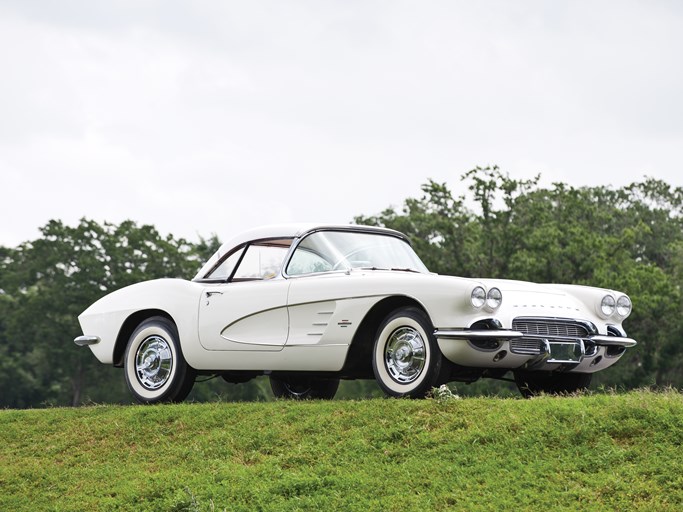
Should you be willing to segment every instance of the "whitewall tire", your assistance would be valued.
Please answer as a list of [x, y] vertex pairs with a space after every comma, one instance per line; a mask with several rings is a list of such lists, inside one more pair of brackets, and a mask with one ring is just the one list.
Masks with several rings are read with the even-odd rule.
[[164, 317], [152, 317], [141, 323], [130, 337], [125, 353], [124, 368], [126, 382], [130, 391], [138, 401], [143, 403], [178, 402], [184, 400], [191, 390], [195, 376], [194, 370], [188, 366], [182, 354], [176, 327], [170, 320]]
[[418, 398], [423, 397], [435, 387], [446, 382], [449, 376], [450, 366], [440, 352], [433, 332], [433, 328], [427, 316], [422, 310], [412, 307], [405, 307], [395, 311], [386, 318], [377, 331], [373, 352], [373, 368], [376, 380], [386, 394], [396, 397], [409, 397]]

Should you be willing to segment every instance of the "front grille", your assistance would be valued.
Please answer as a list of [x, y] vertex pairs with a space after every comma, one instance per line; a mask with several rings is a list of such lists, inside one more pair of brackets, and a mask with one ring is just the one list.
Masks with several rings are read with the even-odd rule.
[[513, 320], [512, 325], [512, 329], [523, 333], [524, 337], [510, 341], [510, 352], [525, 355], [542, 355], [545, 351], [545, 339], [551, 340], [556, 339], [567, 340], [586, 339], [590, 334], [588, 328], [584, 325], [575, 321], [550, 318], [518, 318]]
[[538, 319], [518, 318], [513, 321], [512, 326], [513, 330], [519, 331], [526, 335], [534, 337], [569, 338], [584, 338], [590, 334], [584, 325], [570, 321], [565, 321], [553, 319]]
[[543, 341], [536, 339], [529, 339], [521, 338], [519, 339], [515, 339], [510, 341], [510, 350], [512, 353], [526, 355], [540, 355], [543, 351]]

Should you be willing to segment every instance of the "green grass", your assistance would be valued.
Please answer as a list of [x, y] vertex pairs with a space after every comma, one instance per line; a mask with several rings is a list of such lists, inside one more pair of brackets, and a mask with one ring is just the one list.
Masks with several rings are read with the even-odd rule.
[[683, 395], [673, 391], [658, 393], [641, 391], [624, 394], [596, 394], [580, 397], [541, 397], [530, 400], [489, 398], [417, 401], [380, 399], [357, 401], [187, 404], [156, 406], [99, 406], [74, 409], [0, 410], [0, 511], [39, 510], [230, 510], [400, 511], [419, 510], [683, 510]]

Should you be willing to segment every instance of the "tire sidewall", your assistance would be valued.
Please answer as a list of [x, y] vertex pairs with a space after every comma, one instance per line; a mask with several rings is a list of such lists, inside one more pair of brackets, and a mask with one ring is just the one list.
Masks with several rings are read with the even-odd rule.
[[[393, 313], [381, 324], [377, 332], [373, 352], [373, 370], [378, 383], [385, 393], [397, 397], [409, 396], [414, 397], [423, 397], [433, 387], [438, 375], [441, 362], [441, 355], [434, 337], [431, 333], [431, 325], [426, 316], [421, 311], [414, 308], [404, 308]], [[423, 339], [425, 347], [425, 363], [419, 376], [414, 380], [408, 383], [400, 383], [394, 379], [387, 368], [384, 355], [386, 346], [392, 334], [401, 327], [409, 327], [415, 329]]]
[[[182, 385], [185, 377], [186, 364], [179, 347], [177, 331], [174, 325], [168, 320], [160, 318], [146, 320], [131, 335], [124, 357], [124, 369], [126, 381], [129, 389], [138, 401], [148, 403], [171, 401], [175, 399], [179, 389]], [[164, 385], [157, 389], [151, 390], [141, 384], [136, 373], [135, 364], [136, 355], [143, 342], [153, 335], [163, 338], [167, 343], [170, 349], [172, 357], [172, 365], [170, 374]]]

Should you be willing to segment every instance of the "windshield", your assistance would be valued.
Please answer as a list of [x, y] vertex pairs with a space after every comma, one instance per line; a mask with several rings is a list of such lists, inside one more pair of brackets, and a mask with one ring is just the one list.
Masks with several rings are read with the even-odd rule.
[[297, 275], [360, 268], [406, 270], [418, 272], [429, 272], [407, 242], [394, 236], [371, 233], [364, 233], [340, 231], [319, 231], [308, 236], [298, 245], [286, 269], [288, 275]]

